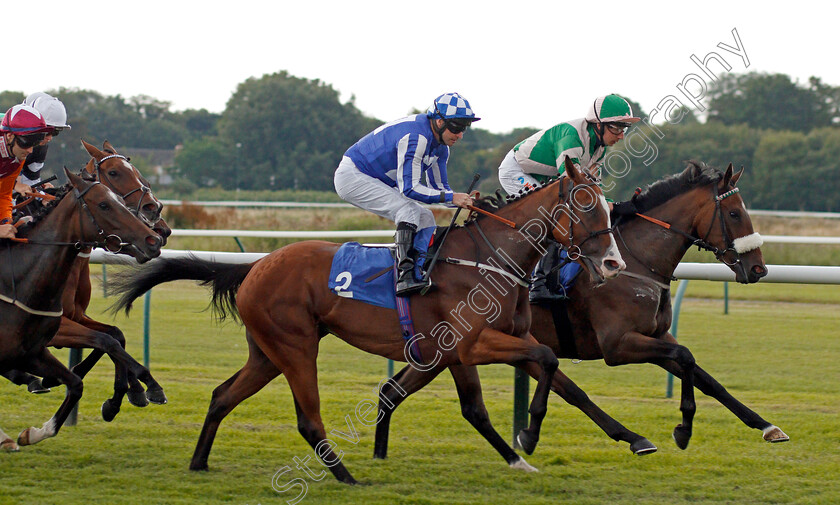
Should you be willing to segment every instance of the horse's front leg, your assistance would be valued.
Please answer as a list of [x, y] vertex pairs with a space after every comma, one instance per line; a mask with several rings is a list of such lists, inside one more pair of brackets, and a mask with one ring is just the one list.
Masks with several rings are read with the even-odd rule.
[[50, 419], [40, 428], [31, 427], [24, 430], [20, 433], [17, 443], [21, 445], [31, 445], [56, 435], [74, 407], [82, 396], [83, 390], [82, 380], [68, 369], [44, 347], [38, 355], [25, 362], [24, 370], [43, 377], [54, 377], [66, 386], [66, 395], [64, 400], [54, 416]]
[[[717, 400], [740, 419], [748, 427], [761, 430], [764, 440], [773, 443], [789, 441], [789, 437], [778, 427], [767, 421], [754, 411], [735, 398], [717, 381], [707, 372], [695, 364], [694, 371], [695, 386], [703, 393]], [[682, 380], [684, 373], [682, 368], [674, 361], [665, 360], [655, 363]], [[668, 337], [673, 338], [669, 333]]]
[[380, 389], [379, 398], [378, 414], [375, 434], [374, 459], [386, 459], [389, 439], [390, 421], [393, 413], [404, 399], [423, 388], [442, 372], [446, 368], [443, 364], [426, 371], [421, 371], [411, 366], [407, 365], [394, 376], [383, 383]]
[[676, 426], [673, 432], [674, 440], [679, 448], [684, 449], [688, 446], [692, 433], [693, 418], [696, 412], [696, 405], [694, 393], [694, 379], [695, 359], [689, 350], [684, 346], [676, 343], [675, 339], [667, 332], [662, 339], [653, 338], [640, 333], [631, 331], [623, 334], [616, 340], [605, 339], [600, 342], [606, 364], [612, 366], [634, 363], [655, 363], [659, 364], [666, 361], [671, 361], [677, 364], [682, 371], [680, 409], [682, 413], [682, 423]]
[[518, 365], [524, 362], [534, 362], [542, 367], [529, 409], [530, 425], [521, 431], [517, 439], [526, 454], [532, 454], [538, 442], [541, 425], [547, 411], [547, 402], [553, 376], [559, 365], [557, 358], [549, 347], [539, 343], [528, 333], [525, 338], [518, 338], [491, 328], [483, 328], [473, 342], [463, 342], [458, 347], [458, 352], [461, 363], [465, 365], [473, 365], [499, 363]]
[[[551, 389], [568, 403], [578, 408], [584, 413], [612, 439], [618, 441], [624, 441], [630, 444], [631, 451], [637, 455], [646, 455], [657, 451], [657, 447], [646, 438], [628, 429], [597, 406], [580, 387], [561, 371], [557, 370], [553, 376]], [[527, 363], [522, 368], [536, 379], [541, 371], [533, 363]]]

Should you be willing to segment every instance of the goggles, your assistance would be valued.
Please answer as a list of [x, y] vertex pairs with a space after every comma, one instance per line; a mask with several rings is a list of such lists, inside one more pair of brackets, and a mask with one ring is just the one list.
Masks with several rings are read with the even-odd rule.
[[625, 123], [607, 123], [606, 125], [608, 130], [615, 135], [620, 135], [624, 134], [629, 127], [629, 125]]
[[454, 134], [459, 134], [467, 130], [470, 126], [470, 122], [466, 120], [466, 122], [454, 120], [446, 120], [445, 123], [445, 128]]
[[46, 135], [45, 133], [34, 133], [36, 134], [23, 135], [15, 136], [15, 140], [21, 149], [26, 149], [33, 148], [41, 143], [44, 139]]

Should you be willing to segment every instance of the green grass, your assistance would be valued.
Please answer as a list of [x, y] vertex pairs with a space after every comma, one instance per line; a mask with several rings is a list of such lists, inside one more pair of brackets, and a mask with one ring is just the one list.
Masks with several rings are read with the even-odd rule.
[[[293, 403], [282, 376], [234, 410], [223, 422], [210, 457], [210, 472], [193, 473], [187, 468], [213, 389], [242, 366], [247, 353], [242, 329], [235, 324], [215, 325], [206, 311], [207, 291], [182, 282], [161, 286], [152, 292], [151, 343], [152, 372], [166, 390], [170, 404], [139, 409], [126, 404], [114, 423], [105, 423], [99, 416], [99, 405], [111, 393], [113, 365], [102, 362], [87, 377], [77, 427], [64, 427], [58, 436], [12, 454], [0, 453], [0, 504], [281, 504], [295, 497], [297, 490], [282, 494], [272, 489], [272, 477], [284, 466], [293, 469], [277, 479], [278, 486], [300, 477], [309, 485], [303, 504], [485, 503], [590, 504], [821, 504], [840, 503], [840, 491], [835, 484], [840, 467], [840, 378], [837, 294], [827, 287], [778, 285], [730, 286], [730, 314], [722, 315], [721, 284], [692, 281], [680, 320], [680, 340], [692, 350], [698, 362], [738, 398], [791, 435], [789, 443], [769, 445], [716, 402], [699, 393], [694, 437], [686, 452], [676, 448], [669, 435], [679, 420], [678, 400], [664, 398], [666, 373], [651, 365], [610, 368], [597, 361], [575, 364], [563, 359], [560, 366], [606, 411], [659, 446], [659, 452], [645, 457], [632, 456], [626, 444], [610, 440], [581, 413], [552, 394], [540, 444], [527, 461], [541, 470], [534, 475], [510, 470], [493, 449], [462, 419], [452, 380], [445, 374], [406, 402], [394, 416], [388, 461], [372, 460], [374, 428], [353, 423], [361, 438], [357, 444], [336, 438], [347, 468], [363, 485], [351, 487], [337, 483], [330, 475], [316, 482], [295, 467], [295, 459], [315, 456], [297, 431]], [[327, 429], [346, 430], [345, 419], [360, 401], [374, 397], [373, 388], [386, 374], [386, 360], [354, 349], [334, 338], [325, 338], [318, 358], [322, 413]], [[63, 387], [39, 397], [2, 382], [0, 426], [10, 435], [48, 420], [63, 398]], [[502, 365], [481, 367], [485, 401], [496, 428], [506, 440], [511, 438], [513, 369]], [[115, 319], [129, 340], [129, 351], [142, 360], [142, 299], [130, 318]], [[96, 290], [90, 314], [103, 321], [106, 302]], [[66, 363], [67, 351], [55, 351]]]

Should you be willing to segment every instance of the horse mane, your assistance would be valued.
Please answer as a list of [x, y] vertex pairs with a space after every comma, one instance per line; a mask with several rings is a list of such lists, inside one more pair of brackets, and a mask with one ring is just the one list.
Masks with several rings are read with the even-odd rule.
[[20, 227], [18, 231], [18, 236], [25, 236], [35, 225], [46, 217], [60, 202], [67, 193], [73, 188], [72, 184], [68, 183], [63, 186], [56, 188], [50, 192], [55, 198], [54, 200], [46, 201], [31, 214], [32, 220]]
[[647, 186], [644, 191], [634, 196], [632, 200], [639, 212], [645, 212], [664, 203], [677, 196], [698, 187], [719, 182], [723, 176], [723, 172], [700, 161], [688, 160], [686, 169], [679, 174], [667, 176]]
[[[546, 181], [531, 189], [521, 190], [517, 195], [503, 195], [501, 190], [497, 189], [494, 195], [489, 195], [478, 198], [474, 202], [474, 206], [483, 210], [494, 213], [504, 207], [512, 203], [516, 202], [549, 185], [561, 178], [561, 176], [556, 176]], [[473, 213], [464, 223], [464, 225], [468, 224], [482, 218], [487, 217], [479, 213]]]

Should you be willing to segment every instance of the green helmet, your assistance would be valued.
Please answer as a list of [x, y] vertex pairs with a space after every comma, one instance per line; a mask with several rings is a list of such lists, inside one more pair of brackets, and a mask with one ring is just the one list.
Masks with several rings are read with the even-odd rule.
[[596, 99], [587, 111], [585, 118], [588, 122], [609, 123], [623, 123], [627, 126], [642, 119], [633, 116], [632, 108], [626, 100], [615, 94], [610, 94]]

